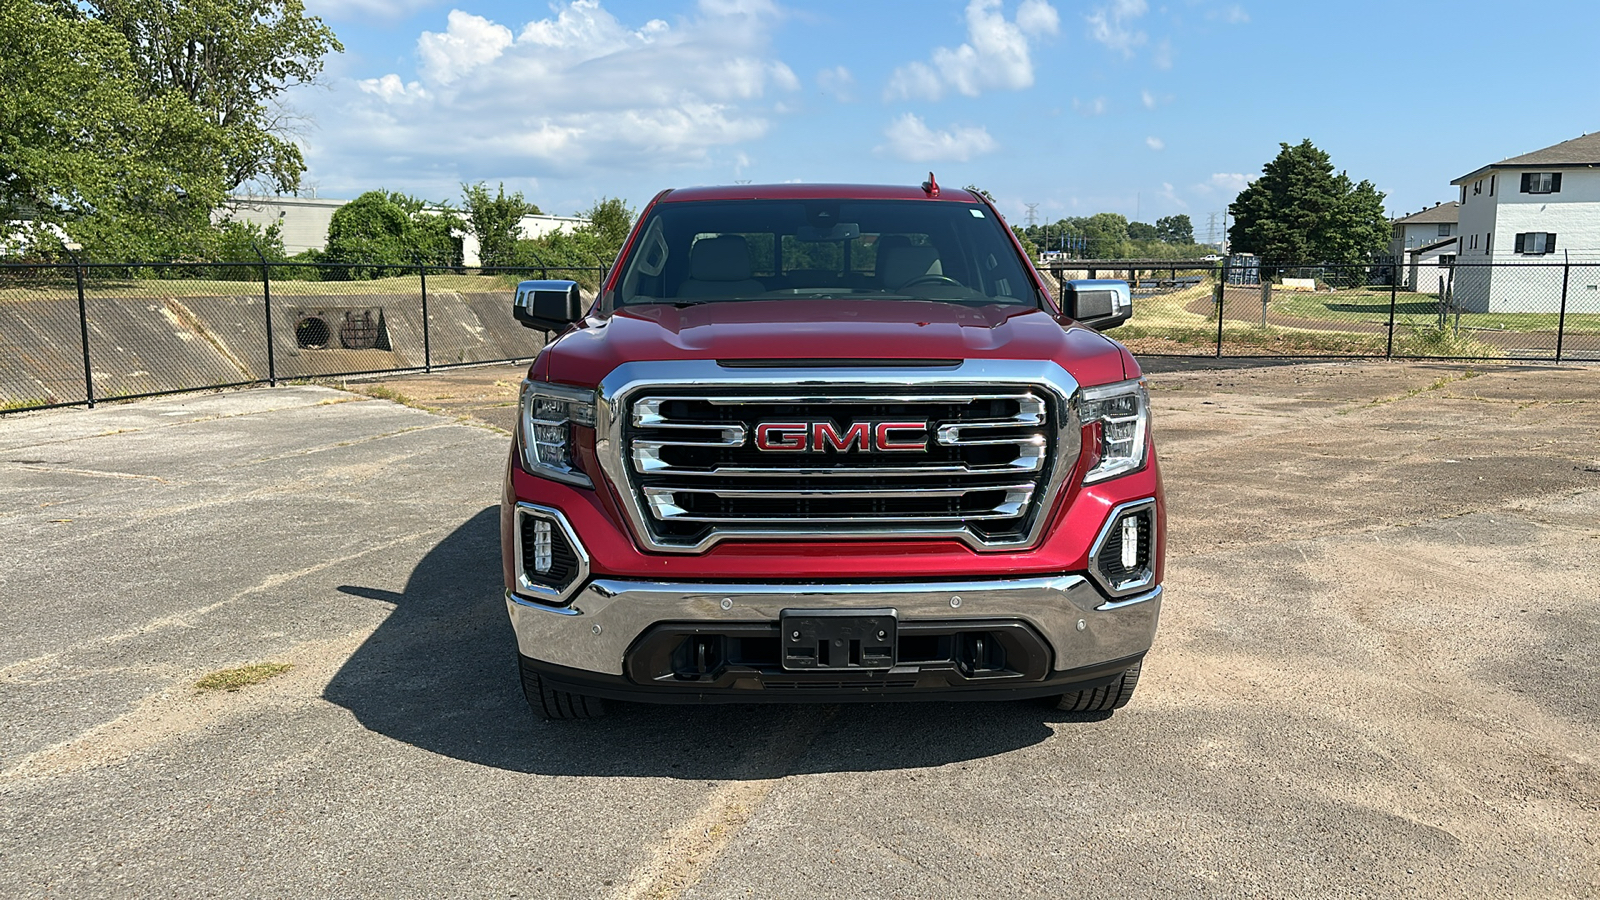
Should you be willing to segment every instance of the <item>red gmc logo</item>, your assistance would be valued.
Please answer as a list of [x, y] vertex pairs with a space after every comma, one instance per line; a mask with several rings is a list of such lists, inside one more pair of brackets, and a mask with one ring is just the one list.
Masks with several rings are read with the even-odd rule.
[[759, 423], [755, 430], [755, 446], [763, 451], [815, 452], [827, 450], [847, 452], [857, 449], [866, 452], [911, 452], [927, 450], [927, 422], [856, 422], [842, 431], [832, 421]]

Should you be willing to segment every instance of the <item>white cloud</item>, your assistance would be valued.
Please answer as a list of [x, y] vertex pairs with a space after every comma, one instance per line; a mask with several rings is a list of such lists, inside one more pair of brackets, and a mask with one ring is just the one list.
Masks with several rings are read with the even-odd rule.
[[393, 103], [423, 100], [427, 99], [427, 93], [416, 80], [405, 84], [396, 74], [389, 74], [379, 78], [362, 80], [356, 84], [361, 91], [375, 95], [387, 102]]
[[1189, 205], [1177, 195], [1174, 186], [1170, 183], [1162, 183], [1162, 189], [1157, 196], [1180, 209], [1187, 209]]
[[911, 113], [906, 113], [893, 121], [883, 132], [889, 142], [874, 149], [881, 155], [888, 155], [908, 162], [925, 162], [948, 161], [965, 162], [977, 156], [996, 151], [1000, 146], [984, 127], [954, 127], [949, 130], [930, 129], [922, 119]]
[[1205, 182], [1194, 186], [1198, 190], [1205, 193], [1218, 193], [1229, 196], [1236, 195], [1259, 177], [1258, 175], [1249, 175], [1241, 173], [1215, 173]]
[[437, 4], [440, 0], [305, 0], [306, 11], [310, 14], [329, 19], [368, 19], [397, 20], [425, 7]]
[[1105, 5], [1097, 8], [1085, 17], [1089, 25], [1089, 33], [1092, 39], [1131, 58], [1135, 48], [1144, 44], [1148, 36], [1136, 27], [1136, 21], [1148, 12], [1148, 0], [1112, 0]]
[[836, 67], [820, 70], [816, 78], [818, 86], [824, 93], [831, 95], [840, 101], [847, 102], [854, 99], [855, 79], [847, 67], [841, 65]]
[[443, 32], [423, 31], [416, 41], [417, 80], [407, 81], [398, 73], [336, 83], [332, 95], [304, 96], [320, 108], [321, 133], [306, 143], [317, 172], [370, 181], [375, 167], [425, 172], [441, 183], [469, 178], [476, 172], [512, 171], [520, 175], [570, 173], [608, 166], [647, 168], [710, 161], [710, 150], [757, 139], [767, 132], [777, 107], [771, 97], [800, 89], [800, 81], [790, 67], [770, 54], [776, 8], [766, 0], [701, 0], [697, 15], [670, 24], [657, 18], [632, 27], [621, 22], [597, 0], [564, 0], [549, 16], [513, 27], [455, 9], [447, 15]]
[[1148, 90], [1141, 91], [1141, 100], [1146, 109], [1153, 109], [1157, 106], [1157, 101], [1154, 95]]
[[1087, 102], [1081, 101], [1075, 97], [1072, 101], [1073, 110], [1086, 117], [1094, 117], [1102, 115], [1107, 111], [1107, 100], [1103, 97], [1097, 97]]
[[1152, 58], [1152, 63], [1157, 69], [1168, 70], [1172, 68], [1174, 59], [1174, 52], [1170, 40], [1164, 39], [1157, 45]]
[[967, 42], [955, 48], [939, 47], [932, 52], [931, 63], [913, 62], [898, 68], [892, 74], [884, 94], [886, 100], [916, 99], [938, 100], [948, 88], [967, 96], [976, 96], [989, 89], [1022, 90], [1034, 84], [1030, 47], [1040, 36], [1056, 34], [1059, 29], [1059, 13], [1045, 0], [1025, 0], [1018, 8], [1015, 20], [1006, 20], [1001, 0], [970, 0], [966, 8]]
[[1151, 150], [1160, 151], [1164, 149], [1165, 147], [1164, 141], [1156, 137], [1152, 136], [1146, 138], [1146, 144]]
[[485, 18], [453, 9], [447, 16], [447, 30], [443, 33], [423, 32], [416, 43], [421, 73], [431, 81], [446, 85], [477, 67], [494, 61], [514, 42], [511, 30]]
[[1245, 24], [1250, 21], [1250, 17], [1246, 10], [1239, 4], [1232, 4], [1219, 13], [1213, 13], [1210, 17], [1218, 18], [1229, 24]]

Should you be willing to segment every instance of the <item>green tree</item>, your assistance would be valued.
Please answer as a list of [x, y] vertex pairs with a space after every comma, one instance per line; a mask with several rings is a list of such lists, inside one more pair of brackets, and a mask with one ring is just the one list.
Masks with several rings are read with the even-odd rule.
[[1087, 239], [1086, 257], [1093, 259], [1106, 259], [1117, 258], [1123, 255], [1123, 244], [1129, 239], [1128, 222], [1123, 215], [1112, 213], [1099, 213], [1083, 221], [1079, 235]]
[[1159, 239], [1159, 234], [1157, 226], [1141, 222], [1129, 222], [1127, 229], [1127, 237], [1133, 241], [1154, 241]]
[[390, 268], [414, 266], [420, 261], [436, 265], [459, 266], [461, 261], [461, 243], [457, 233], [465, 230], [465, 225], [456, 213], [443, 204], [433, 204], [405, 194], [377, 190], [365, 193], [335, 211], [330, 222], [326, 249], [320, 261], [347, 266], [351, 278], [377, 277]]
[[1253, 253], [1270, 263], [1360, 263], [1383, 251], [1388, 239], [1388, 226], [1381, 206], [1383, 195], [1369, 182], [1353, 183], [1345, 173], [1335, 174], [1330, 157], [1306, 139], [1294, 146], [1280, 143], [1281, 153], [1263, 167], [1263, 175], [1243, 191], [1228, 209], [1236, 221], [1228, 231], [1233, 250]]
[[224, 198], [217, 130], [176, 92], [144, 90], [124, 40], [104, 23], [88, 17], [71, 3], [9, 0], [0, 4], [0, 33], [7, 35], [7, 48], [0, 56], [0, 238], [40, 246], [53, 242], [56, 227], [101, 259], [161, 259], [192, 255], [210, 234], [210, 214]]
[[1179, 214], [1160, 218], [1155, 222], [1156, 238], [1166, 244], [1191, 245], [1195, 242], [1192, 222], [1187, 214]]
[[1012, 225], [1011, 229], [1021, 243], [1026, 254], [1031, 259], [1037, 259], [1039, 255], [1039, 250], [1036, 244], [1029, 238], [1027, 230], [1019, 226]]
[[247, 182], [260, 182], [275, 191], [290, 192], [296, 189], [306, 164], [299, 148], [290, 138], [291, 117], [283, 105], [283, 94], [291, 88], [315, 82], [328, 52], [342, 52], [343, 46], [318, 17], [305, 15], [302, 0], [87, 0], [83, 5], [90, 15], [122, 36], [141, 95], [146, 99], [180, 95], [214, 127], [213, 145], [224, 187], [230, 191]]
[[516, 244], [520, 236], [519, 225], [523, 216], [540, 214], [539, 207], [526, 201], [521, 191], [507, 197], [502, 181], [493, 197], [489, 193], [483, 181], [473, 185], [462, 185], [468, 226], [478, 241], [480, 262], [484, 266], [502, 266], [514, 264], [516, 254]]

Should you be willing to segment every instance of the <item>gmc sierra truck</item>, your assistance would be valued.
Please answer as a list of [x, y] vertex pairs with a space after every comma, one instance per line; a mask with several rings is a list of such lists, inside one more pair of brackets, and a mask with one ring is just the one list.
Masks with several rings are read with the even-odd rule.
[[920, 187], [799, 184], [668, 189], [647, 205], [590, 305], [572, 281], [523, 281], [512, 306], [518, 320], [554, 335], [527, 371], [500, 507], [506, 597], [528, 703], [552, 719], [594, 717], [608, 699], [671, 703], [1046, 698], [1068, 711], [1108, 712], [1128, 702], [1155, 634], [1162, 595], [1165, 501], [1152, 443], [1147, 388], [1132, 354], [1096, 330], [1128, 320], [1132, 302], [1125, 282], [1071, 282], [1054, 296], [990, 201], [966, 190], [940, 190], [932, 178]]

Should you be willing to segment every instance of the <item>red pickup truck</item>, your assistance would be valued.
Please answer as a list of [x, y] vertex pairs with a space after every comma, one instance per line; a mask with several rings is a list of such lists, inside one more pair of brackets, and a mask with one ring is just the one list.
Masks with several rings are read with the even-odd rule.
[[1163, 588], [1164, 504], [1141, 369], [1127, 349], [1096, 331], [1132, 314], [1125, 283], [1071, 282], [1056, 299], [987, 198], [964, 190], [941, 190], [931, 180], [919, 188], [812, 184], [664, 190], [647, 206], [590, 306], [572, 281], [523, 282], [512, 311], [526, 325], [556, 333], [528, 370], [505, 480], [501, 519], [506, 596], [528, 702], [551, 719], [596, 716], [608, 699], [674, 703], [1046, 698], [1069, 711], [1111, 711], [1129, 701], [1156, 630]]

